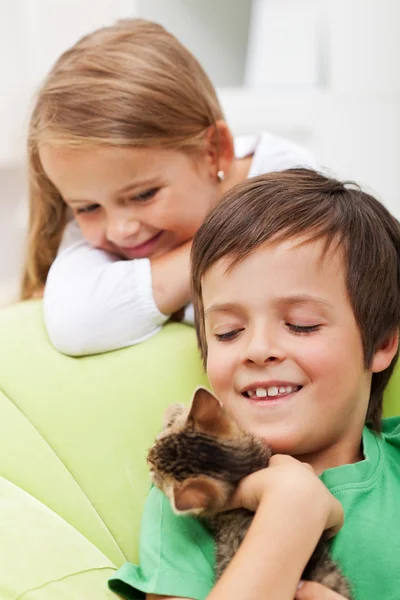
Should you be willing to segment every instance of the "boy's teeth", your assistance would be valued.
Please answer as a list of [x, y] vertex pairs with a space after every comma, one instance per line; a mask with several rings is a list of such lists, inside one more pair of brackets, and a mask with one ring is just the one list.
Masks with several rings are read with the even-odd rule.
[[259, 398], [270, 397], [274, 397], [280, 394], [289, 394], [298, 389], [298, 386], [293, 386], [290, 385], [286, 386], [272, 386], [268, 388], [258, 388], [254, 391], [250, 389], [247, 393], [249, 397], [257, 396]]
[[270, 387], [269, 387], [267, 391], [269, 397], [270, 397], [278, 395], [279, 392], [278, 387], [274, 386]]
[[257, 387], [256, 392], [257, 397], [266, 397], [267, 395], [267, 390], [263, 388], [258, 388]]

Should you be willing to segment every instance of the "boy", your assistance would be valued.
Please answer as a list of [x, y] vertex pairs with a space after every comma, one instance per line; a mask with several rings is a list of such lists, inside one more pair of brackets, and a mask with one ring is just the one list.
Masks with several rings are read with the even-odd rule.
[[[194, 238], [192, 254], [192, 282], [199, 343], [213, 391], [241, 427], [268, 441], [275, 454], [270, 467], [244, 479], [231, 506], [244, 506], [255, 511], [254, 521], [239, 551], [218, 583], [213, 588], [213, 545], [209, 534], [197, 520], [175, 516], [161, 493], [153, 488], [146, 506], [142, 533], [141, 568], [125, 566], [118, 577], [127, 587], [110, 584], [129, 598], [143, 598], [137, 590], [145, 590], [148, 599], [180, 597], [197, 600], [246, 600], [339, 599], [338, 595], [311, 583], [295, 591], [303, 569], [323, 530], [340, 528], [341, 514], [337, 499], [342, 503], [347, 521], [332, 543], [332, 553], [353, 585], [355, 598], [362, 600], [394, 600], [399, 598], [400, 537], [398, 531], [400, 489], [400, 417], [381, 422], [382, 396], [397, 359], [400, 316], [400, 225], [377, 200], [355, 188], [308, 170], [291, 170], [259, 176], [233, 188], [209, 215]], [[309, 463], [319, 478], [301, 463]]]

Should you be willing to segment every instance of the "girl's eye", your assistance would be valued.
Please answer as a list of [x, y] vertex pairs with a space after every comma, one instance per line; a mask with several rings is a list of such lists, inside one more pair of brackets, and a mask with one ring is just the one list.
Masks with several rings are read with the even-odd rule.
[[153, 188], [143, 192], [132, 197], [131, 200], [135, 202], [146, 202], [146, 201], [151, 199], [152, 198], [156, 195], [160, 188]]
[[89, 205], [85, 207], [83, 207], [77, 208], [76, 213], [79, 215], [83, 214], [87, 214], [95, 212], [99, 207], [99, 205], [97, 204], [92, 204], [94, 205]]
[[215, 334], [215, 336], [217, 340], [222, 342], [227, 341], [229, 341], [235, 338], [244, 329], [236, 329], [238, 330], [233, 330], [229, 332], [221, 334]]
[[289, 323], [286, 323], [286, 326], [293, 332], [297, 334], [308, 334], [319, 330], [321, 326], [319, 324], [306, 326], [297, 325]]

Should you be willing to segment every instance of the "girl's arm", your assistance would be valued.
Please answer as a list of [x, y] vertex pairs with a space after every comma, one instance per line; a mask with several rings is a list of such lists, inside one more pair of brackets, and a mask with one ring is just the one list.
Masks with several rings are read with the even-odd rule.
[[44, 317], [49, 336], [54, 346], [63, 353], [75, 356], [99, 353], [132, 345], [141, 342], [155, 334], [173, 313], [189, 301], [189, 265], [190, 243], [184, 245], [170, 253], [151, 262], [147, 259], [125, 261], [114, 255], [91, 247], [85, 240], [75, 240], [71, 245], [61, 249], [49, 272], [44, 293]]
[[154, 300], [159, 310], [165, 314], [173, 314], [184, 306], [190, 302], [190, 254], [192, 242], [190, 241], [164, 255], [157, 258], [151, 261], [152, 281], [152, 288]]
[[[315, 474], [304, 465], [289, 457], [273, 456], [269, 468], [256, 473], [245, 479], [239, 489], [232, 507], [243, 506], [251, 510], [256, 510], [251, 526], [245, 538], [230, 564], [207, 598], [209, 600], [265, 600], [267, 594], [269, 600], [292, 600], [296, 597], [297, 587], [303, 571], [320, 537], [325, 529], [337, 530], [343, 522], [343, 512], [339, 503], [329, 492]], [[321, 600], [342, 600], [337, 596], [329, 596], [330, 591], [320, 586], [316, 593], [321, 592], [325, 595], [313, 596]], [[176, 600], [170, 597], [147, 595], [148, 600], [164, 599]], [[305, 600], [307, 595], [299, 596]], [[308, 589], [304, 586], [304, 594]]]

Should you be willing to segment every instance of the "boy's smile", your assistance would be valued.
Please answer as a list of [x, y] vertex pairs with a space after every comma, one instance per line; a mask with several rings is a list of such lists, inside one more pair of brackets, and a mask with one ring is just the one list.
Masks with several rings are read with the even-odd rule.
[[202, 284], [208, 354], [207, 371], [213, 389], [225, 407], [243, 428], [266, 439], [275, 452], [288, 453], [313, 463], [314, 467], [327, 468], [361, 459], [360, 442], [369, 399], [371, 374], [365, 367], [361, 337], [347, 292], [341, 251], [330, 250], [323, 256], [324, 240], [299, 244], [303, 240], [297, 240], [260, 247], [230, 269], [230, 261], [224, 257], [205, 272]]

